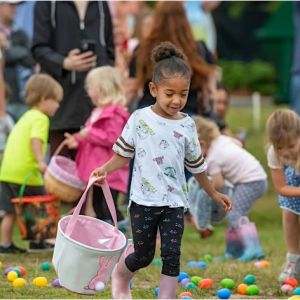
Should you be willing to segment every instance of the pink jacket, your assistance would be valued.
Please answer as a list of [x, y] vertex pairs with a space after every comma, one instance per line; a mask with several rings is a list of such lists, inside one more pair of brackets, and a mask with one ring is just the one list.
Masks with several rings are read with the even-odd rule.
[[[121, 106], [112, 104], [105, 107], [96, 121], [91, 126], [90, 118], [86, 121], [85, 126], [90, 127], [86, 139], [76, 134], [76, 139], [79, 144], [77, 151], [76, 158], [75, 158], [79, 175], [81, 179], [87, 182], [92, 171], [106, 162], [112, 157], [114, 153], [112, 147], [115, 142], [120, 135], [129, 117], [129, 113]], [[129, 167], [126, 166], [107, 175], [107, 180], [110, 187], [115, 190], [126, 193], [127, 191], [128, 178], [129, 174]]]

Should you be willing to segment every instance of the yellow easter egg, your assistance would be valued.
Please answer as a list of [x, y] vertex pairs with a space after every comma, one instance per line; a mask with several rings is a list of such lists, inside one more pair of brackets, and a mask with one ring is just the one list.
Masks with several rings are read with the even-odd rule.
[[7, 279], [12, 282], [16, 279], [18, 278], [18, 274], [14, 271], [10, 271], [7, 275]]
[[0, 260], [0, 267], [4, 266], [3, 265], [3, 264]]
[[40, 287], [45, 287], [48, 283], [47, 278], [45, 277], [36, 277], [35, 279], [34, 277], [33, 283], [35, 286]]
[[289, 298], [287, 299], [290, 300], [300, 300], [300, 296], [299, 295], [295, 295]]
[[13, 287], [17, 288], [24, 287], [26, 284], [26, 280], [23, 278], [18, 278], [14, 280], [12, 284], [13, 286]]

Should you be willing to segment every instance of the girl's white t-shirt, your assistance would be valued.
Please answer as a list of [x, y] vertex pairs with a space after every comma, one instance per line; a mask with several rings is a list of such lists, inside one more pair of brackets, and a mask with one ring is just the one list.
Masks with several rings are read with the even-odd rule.
[[228, 181], [233, 184], [244, 183], [256, 181], [261, 180], [265, 180], [267, 176], [263, 168], [259, 162], [254, 156], [244, 149], [239, 146], [229, 137], [221, 135], [215, 139], [210, 146], [209, 150], [206, 157], [206, 161], [208, 166], [207, 170], [208, 174], [212, 176], [221, 173], [224, 179]]
[[114, 145], [113, 150], [118, 154], [124, 157], [134, 158], [134, 163], [130, 194], [130, 200], [141, 205], [150, 206], [189, 207], [188, 200], [187, 185], [185, 177], [184, 166], [192, 173], [200, 173], [205, 171], [207, 167], [203, 155], [202, 155], [194, 121], [186, 114], [183, 119], [177, 120], [172, 120], [161, 117], [152, 111], [151, 107], [147, 107], [136, 111], [132, 114], [124, 128], [123, 132]]

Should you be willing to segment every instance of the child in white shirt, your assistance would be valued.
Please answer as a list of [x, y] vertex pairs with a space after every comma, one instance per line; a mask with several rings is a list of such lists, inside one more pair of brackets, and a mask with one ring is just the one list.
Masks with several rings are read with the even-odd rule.
[[[211, 179], [213, 186], [218, 190], [227, 190], [227, 193], [232, 193], [232, 199], [233, 207], [231, 211], [227, 213], [228, 223], [229, 227], [233, 230], [237, 229], [239, 225], [239, 221], [242, 216], [247, 216], [255, 201], [265, 194], [267, 187], [267, 175], [258, 160], [242, 147], [233, 139], [227, 136], [221, 135], [219, 129], [215, 123], [207, 119], [198, 116], [194, 118], [201, 147], [207, 163], [207, 172]], [[198, 218], [196, 223], [201, 223], [206, 214], [211, 212], [212, 203], [205, 192], [202, 193], [202, 198], [195, 199], [195, 185], [192, 178], [188, 184], [191, 186], [190, 201], [200, 203], [203, 207], [203, 202], [207, 203], [207, 209], [203, 209], [201, 214], [197, 213]], [[238, 258], [241, 260], [248, 260], [265, 257], [259, 245], [255, 247], [250, 243], [246, 245], [242, 255]], [[212, 229], [211, 224], [209, 223], [199, 230], [207, 235], [207, 231]], [[190, 212], [195, 215], [195, 210]], [[198, 184], [198, 190], [202, 188]], [[231, 252], [226, 254], [234, 255]]]
[[141, 109], [132, 114], [119, 138], [113, 148], [116, 154], [110, 161], [94, 171], [91, 175], [99, 177], [98, 182], [102, 184], [107, 173], [111, 172], [127, 164], [129, 160], [135, 156], [132, 182], [130, 193], [130, 213], [134, 247], [128, 247], [124, 252], [112, 273], [112, 295], [114, 299], [124, 298], [131, 299], [130, 290], [128, 283], [136, 271], [149, 265], [154, 257], [157, 231], [159, 228], [161, 240], [162, 272], [160, 279], [159, 298], [174, 299], [176, 295], [177, 279], [180, 268], [180, 255], [181, 241], [184, 225], [183, 210], [189, 207], [188, 202], [187, 187], [184, 172], [184, 166], [194, 175], [214, 201], [221, 203], [225, 210], [231, 210], [231, 203], [228, 197], [217, 192], [210, 184], [205, 173], [206, 165], [198, 140], [194, 122], [189, 116], [181, 112], [187, 101], [191, 75], [189, 67], [182, 53], [172, 44], [168, 42], [163, 42], [153, 49], [152, 58], [155, 64], [152, 80], [149, 85], [150, 92], [157, 102], [152, 106]]

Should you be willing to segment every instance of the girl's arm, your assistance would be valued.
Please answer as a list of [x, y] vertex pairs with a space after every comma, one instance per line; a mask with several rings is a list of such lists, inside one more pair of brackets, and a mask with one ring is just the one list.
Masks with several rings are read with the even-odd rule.
[[282, 169], [271, 169], [271, 175], [275, 191], [276, 191], [276, 193], [282, 196], [291, 197], [299, 197], [300, 195], [300, 187], [296, 187], [288, 185], [287, 184], [285, 178], [284, 170]]
[[217, 173], [219, 174], [212, 175], [211, 178], [211, 182], [213, 186], [216, 190], [219, 190], [223, 188], [224, 186], [224, 179], [221, 173]]
[[96, 182], [100, 184], [101, 184], [105, 181], [106, 175], [106, 174], [114, 171], [124, 166], [129, 162], [131, 158], [124, 157], [117, 154], [113, 154], [115, 155], [107, 162], [103, 165], [101, 167], [97, 168], [93, 171], [92, 172], [90, 177], [99, 177], [99, 180]]
[[44, 158], [42, 146], [43, 146], [41, 140], [37, 138], [32, 138], [31, 141], [31, 147], [35, 158], [38, 164], [39, 168], [39, 169], [43, 175], [45, 171], [46, 171], [47, 165], [44, 160]]
[[201, 172], [203, 173], [193, 174], [196, 179], [209, 196], [211, 198], [215, 201], [221, 204], [225, 210], [226, 211], [231, 210], [232, 206], [230, 199], [227, 196], [217, 192], [216, 190], [210, 183], [205, 172]]

